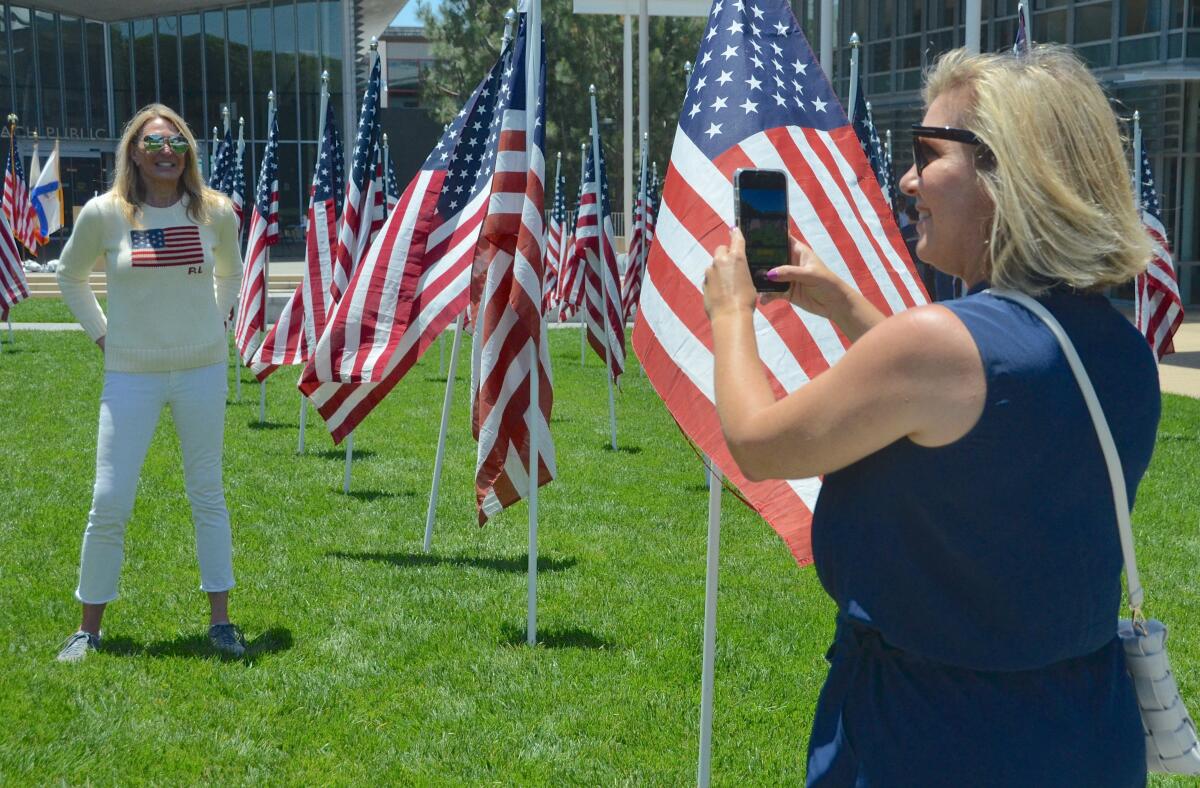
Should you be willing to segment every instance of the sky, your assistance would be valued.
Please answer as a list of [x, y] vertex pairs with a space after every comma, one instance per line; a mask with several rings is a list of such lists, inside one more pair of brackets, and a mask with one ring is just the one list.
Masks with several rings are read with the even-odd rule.
[[[418, 0], [407, 0], [405, 7], [392, 21], [392, 26], [405, 27], [416, 27], [423, 26], [417, 12], [418, 4]], [[435, 8], [440, 5], [440, 0], [425, 0], [425, 3]]]

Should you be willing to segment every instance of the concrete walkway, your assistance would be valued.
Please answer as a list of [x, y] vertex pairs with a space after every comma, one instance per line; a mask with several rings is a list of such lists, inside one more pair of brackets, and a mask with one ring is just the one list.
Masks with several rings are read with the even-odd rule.
[[[1194, 318], [1189, 316], [1174, 337], [1175, 352], [1165, 357], [1159, 367], [1161, 389], [1165, 392], [1196, 398], [1200, 398], [1200, 315]], [[65, 331], [82, 329], [77, 323], [13, 323], [13, 330]], [[578, 322], [551, 323], [549, 328], [578, 328]], [[3, 343], [7, 345], [7, 333], [2, 336]]]

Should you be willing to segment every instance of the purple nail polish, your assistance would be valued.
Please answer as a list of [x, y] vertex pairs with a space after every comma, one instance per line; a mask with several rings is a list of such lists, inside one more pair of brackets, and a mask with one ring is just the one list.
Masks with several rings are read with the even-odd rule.
[[778, 273], [773, 269], [766, 272], [766, 277], [770, 280], [775, 282], [778, 278]]

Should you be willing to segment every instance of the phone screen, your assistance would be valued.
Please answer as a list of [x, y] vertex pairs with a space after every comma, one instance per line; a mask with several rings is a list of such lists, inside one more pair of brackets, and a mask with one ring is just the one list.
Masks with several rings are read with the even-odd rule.
[[747, 260], [756, 289], [761, 292], [779, 292], [788, 290], [788, 284], [772, 282], [764, 276], [767, 271], [788, 262], [787, 203], [786, 179], [782, 171], [743, 169], [735, 174], [738, 225], [745, 239]]

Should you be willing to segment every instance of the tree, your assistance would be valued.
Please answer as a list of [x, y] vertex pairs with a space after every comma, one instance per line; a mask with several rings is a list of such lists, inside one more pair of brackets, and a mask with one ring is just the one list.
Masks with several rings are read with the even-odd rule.
[[[580, 144], [587, 140], [591, 123], [587, 86], [595, 83], [602, 138], [608, 168], [610, 196], [614, 206], [622, 205], [622, 21], [619, 16], [573, 14], [571, 0], [546, 0], [542, 10], [547, 62], [547, 127], [546, 132], [547, 182], [554, 177], [554, 155], [561, 151], [571, 201], [578, 186], [580, 171]], [[436, 60], [423, 84], [423, 101], [443, 124], [451, 119], [499, 54], [507, 6], [475, 0], [445, 0], [435, 12], [423, 4], [420, 11]], [[651, 159], [659, 164], [660, 178], [664, 175], [686, 87], [683, 63], [694, 62], [703, 29], [702, 18], [651, 17], [649, 45]], [[638, 91], [635, 66], [634, 104], [635, 134]], [[634, 140], [634, 189], [639, 144]], [[634, 28], [634, 56], [637, 52], [637, 24]]]

